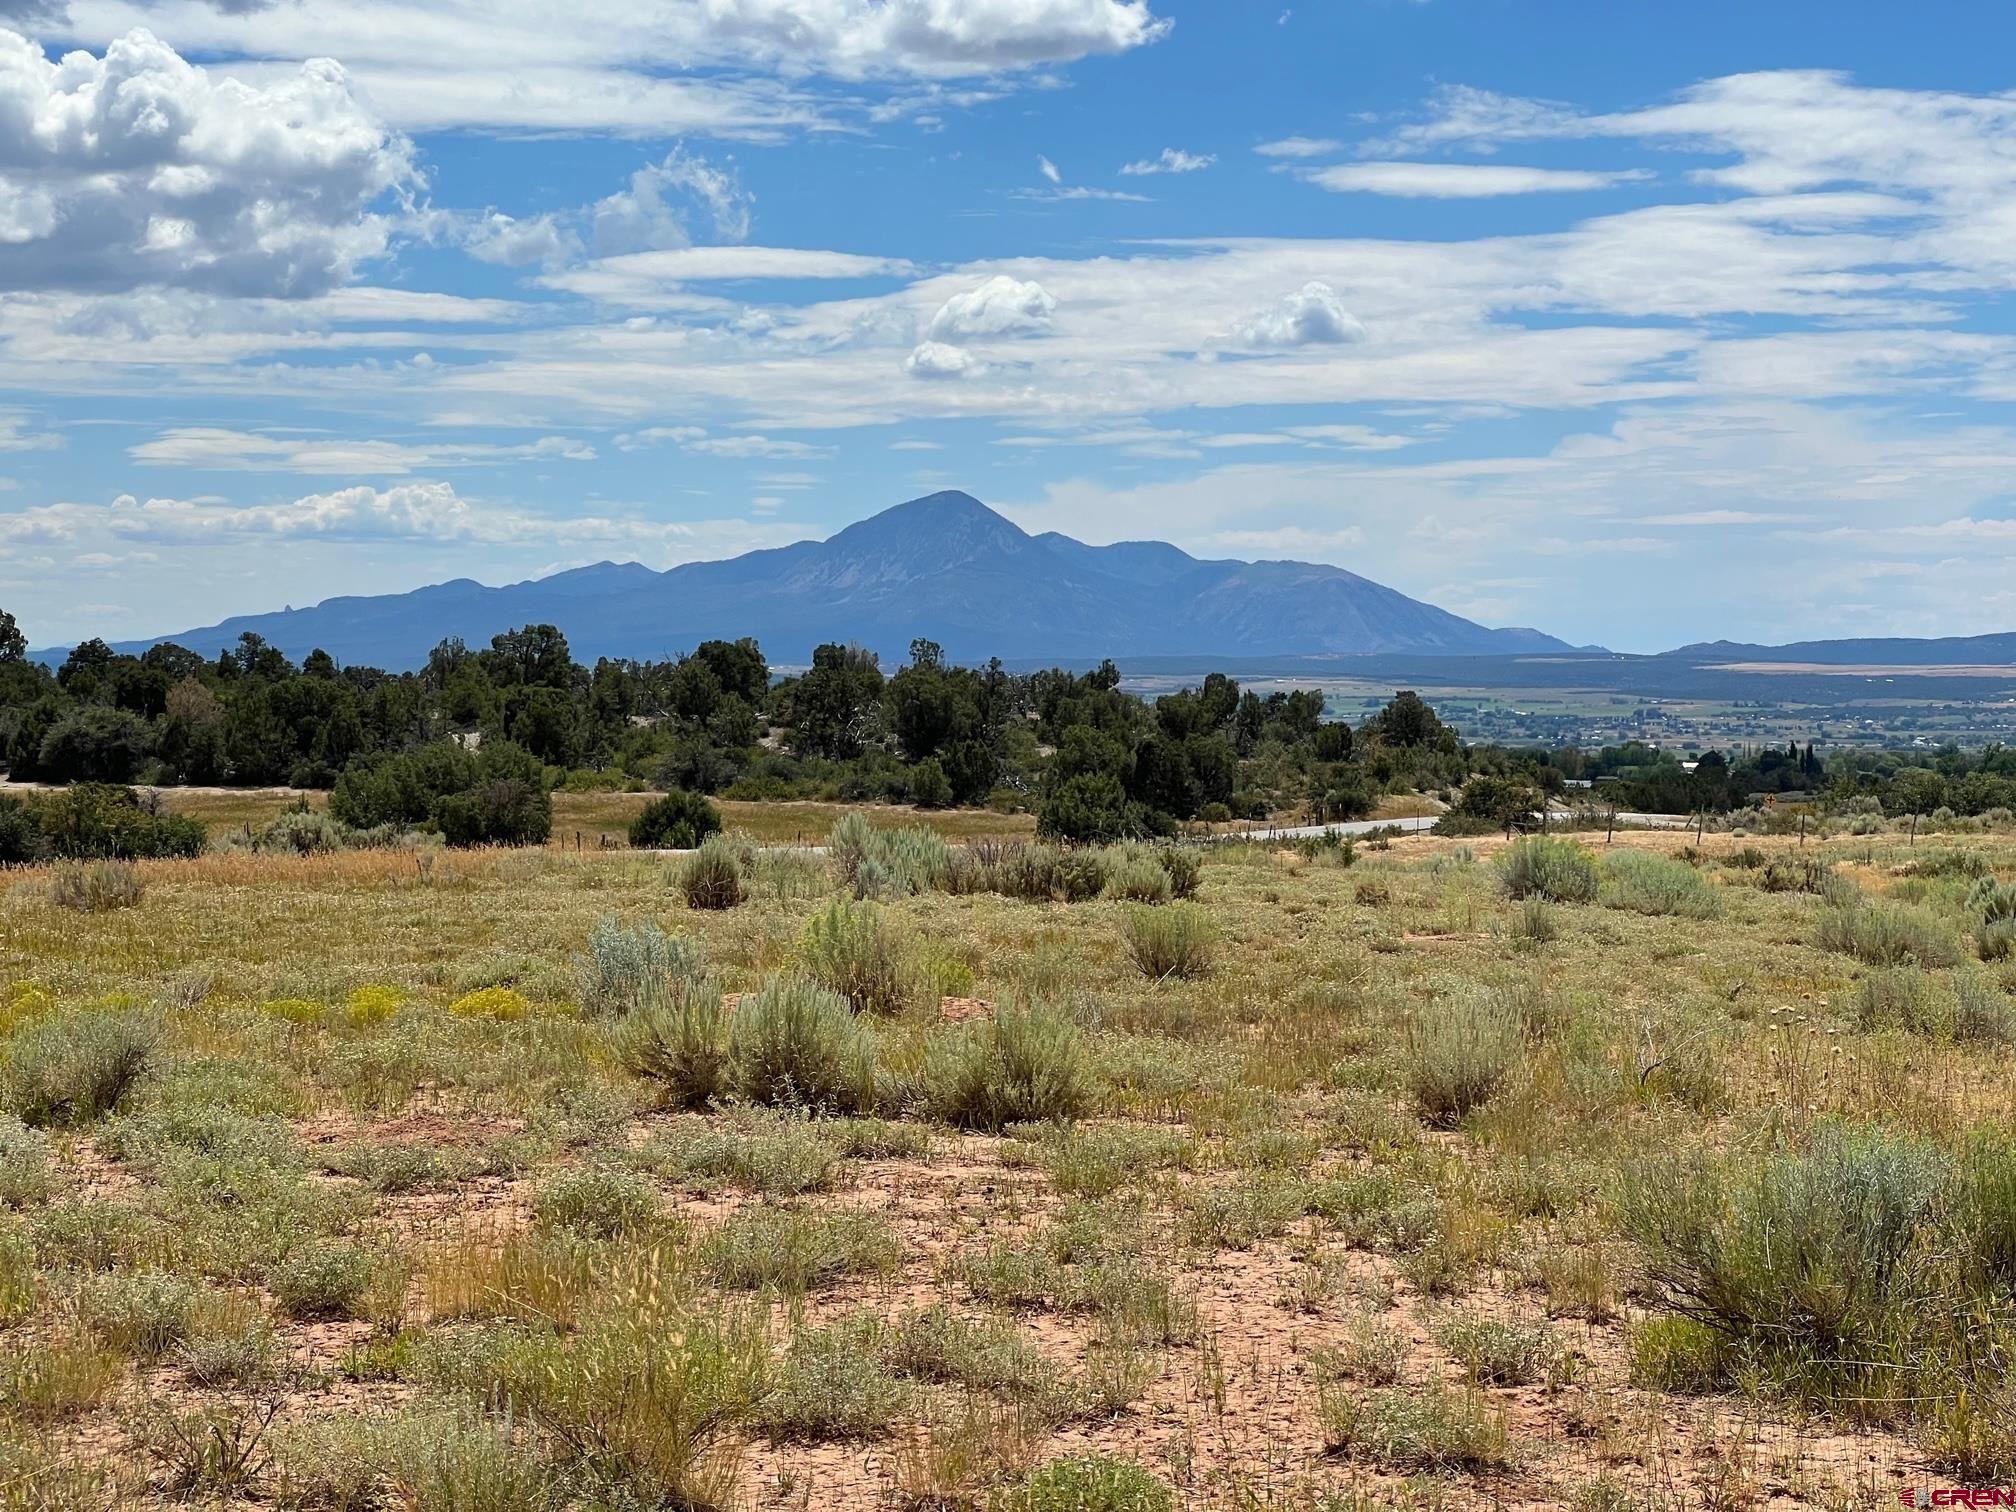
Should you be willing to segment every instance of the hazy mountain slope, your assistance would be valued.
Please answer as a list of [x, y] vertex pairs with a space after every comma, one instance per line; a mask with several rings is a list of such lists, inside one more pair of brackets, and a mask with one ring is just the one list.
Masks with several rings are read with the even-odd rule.
[[250, 616], [161, 637], [210, 655], [253, 630], [297, 659], [318, 646], [343, 661], [396, 669], [415, 666], [447, 635], [480, 645], [502, 630], [527, 623], [554, 622], [567, 634], [577, 657], [669, 655], [710, 637], [756, 636], [774, 663], [803, 663], [821, 641], [856, 641], [897, 659], [918, 635], [937, 640], [953, 658], [1062, 658], [1182, 653], [1239, 654], [1394, 653], [1483, 655], [1568, 648], [1537, 631], [1489, 629], [1333, 566], [1288, 562], [1201, 561], [1164, 542], [1130, 542], [1095, 548], [1057, 534], [1031, 536], [966, 494], [948, 491], [894, 506], [827, 539], [655, 572], [635, 564], [600, 564], [498, 589], [460, 580], [404, 594], [334, 599], [310, 608]]
[[1695, 643], [1664, 654], [1669, 657], [1695, 662], [1751, 662], [1804, 663], [1829, 665], [1912, 666], [2016, 665], [2016, 633], [2006, 632], [1966, 637], [1925, 638], [1883, 637], [1804, 641], [1773, 646], [1725, 641]]

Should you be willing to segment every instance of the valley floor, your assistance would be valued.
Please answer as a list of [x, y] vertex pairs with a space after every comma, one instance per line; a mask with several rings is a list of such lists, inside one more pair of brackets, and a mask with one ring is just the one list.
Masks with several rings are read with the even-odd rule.
[[[844, 1115], [812, 1117], [742, 1097], [683, 1111], [639, 1065], [624, 1017], [595, 1011], [597, 921], [649, 922], [697, 942], [737, 1017], [774, 974], [819, 969], [814, 924], [840, 884], [827, 860], [759, 854], [737, 908], [688, 909], [664, 859], [615, 851], [236, 855], [143, 864], [137, 905], [89, 914], [56, 906], [45, 870], [0, 873], [0, 1088], [34, 1128], [0, 1123], [0, 1506], [142, 1505], [165, 1499], [302, 1508], [714, 1505], [750, 1508], [1845, 1508], [1897, 1503], [1900, 1491], [2016, 1474], [2016, 1431], [1810, 1359], [1800, 1387], [1767, 1342], [1738, 1364], [1675, 1324], [1672, 1275], [1627, 1216], [1629, 1184], [1671, 1157], [1824, 1148], [1838, 1122], [1906, 1142], [1930, 1163], [2016, 1121], [2008, 1038], [1955, 1031], [1951, 1004], [1986, 984], [2016, 1019], [2006, 968], [1967, 960], [1964, 890], [2016, 868], [2011, 839], [1787, 841], [1710, 835], [1688, 883], [1656, 906], [1604, 860], [1602, 893], [1583, 903], [1509, 900], [1497, 842], [1412, 836], [1357, 854], [1247, 846], [1209, 853], [1193, 900], [1156, 906], [1200, 933], [1193, 975], [1141, 965], [1142, 904], [1027, 902], [986, 892], [887, 897], [873, 916], [904, 976], [896, 1011], [870, 1016], [881, 1090]], [[1075, 1121], [971, 1128], [932, 1099], [945, 1055], [1016, 1002], [1046, 1005], [1086, 1096]], [[1874, 908], [1911, 910], [1955, 948], [1936, 962], [1880, 968], [1821, 941], [1848, 883]], [[161, 1025], [133, 1082], [102, 1116], [23, 1089], [80, 1076], [121, 1014]], [[1814, 858], [1831, 867], [1835, 897], [1765, 884]], [[1621, 832], [1602, 855], [1672, 856], [1680, 836]], [[806, 804], [762, 824], [824, 837], [835, 810]], [[1980, 1344], [2005, 1339], [2007, 1295], [1981, 1300]], [[1435, 1036], [1454, 1022], [1468, 1036], [1454, 1069]], [[1877, 990], [1937, 1007], [1891, 1016]]]

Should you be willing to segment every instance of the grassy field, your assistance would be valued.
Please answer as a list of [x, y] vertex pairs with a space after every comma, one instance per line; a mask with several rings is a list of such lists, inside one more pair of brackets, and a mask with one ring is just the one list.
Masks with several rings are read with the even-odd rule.
[[[214, 836], [249, 827], [261, 828], [305, 796], [312, 807], [326, 808], [327, 793], [286, 789], [229, 790], [174, 788], [160, 789], [164, 806], [202, 821]], [[654, 793], [570, 793], [555, 793], [552, 848], [600, 849], [624, 845], [630, 823]], [[849, 805], [816, 802], [745, 802], [719, 801], [725, 830], [763, 845], [820, 842]], [[896, 804], [860, 808], [877, 827], [888, 828], [924, 823], [951, 839], [1028, 837], [1034, 834], [1034, 816], [978, 810], [922, 811]]]
[[565, 1507], [1131, 1509], [1543, 1507], [1677, 1509], [1893, 1506], [1908, 1487], [2008, 1483], [2016, 1474], [2015, 1000], [2007, 961], [2016, 843], [2003, 836], [1796, 842], [1719, 836], [1680, 860], [1681, 836], [1631, 834], [1610, 847], [1404, 838], [1385, 848], [1210, 851], [1196, 875], [1155, 853], [944, 855], [910, 838], [821, 859], [770, 851], [726, 859], [740, 903], [705, 910], [698, 863], [617, 852], [358, 852], [143, 863], [132, 880], [43, 870], [0, 874], [0, 1222], [0, 1508], [211, 1505], [496, 1512]]

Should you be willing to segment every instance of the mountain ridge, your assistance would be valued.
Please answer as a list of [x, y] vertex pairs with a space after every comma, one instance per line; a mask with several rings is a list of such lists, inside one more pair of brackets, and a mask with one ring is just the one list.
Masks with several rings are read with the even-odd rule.
[[663, 657], [709, 638], [753, 635], [777, 665], [804, 664], [817, 643], [853, 640], [895, 659], [919, 636], [937, 641], [955, 659], [1207, 654], [1513, 654], [1573, 649], [1536, 629], [1486, 627], [1327, 563], [1199, 559], [1164, 541], [1134, 541], [1095, 547], [1052, 531], [1033, 536], [965, 492], [948, 490], [899, 503], [828, 536], [656, 572], [637, 563], [605, 562], [494, 588], [461, 577], [400, 594], [339, 596], [305, 608], [234, 616], [208, 626], [115, 644], [133, 652], [168, 640], [211, 656], [251, 630], [296, 659], [319, 647], [343, 662], [400, 670], [424, 664], [428, 650], [450, 635], [476, 645], [518, 624], [555, 623], [579, 656]]

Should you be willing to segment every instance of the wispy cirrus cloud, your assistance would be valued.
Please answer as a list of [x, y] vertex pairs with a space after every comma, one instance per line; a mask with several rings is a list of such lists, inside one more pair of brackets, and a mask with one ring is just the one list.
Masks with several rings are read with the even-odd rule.
[[1523, 194], [1594, 191], [1645, 180], [1652, 176], [1645, 170], [1607, 171], [1553, 169], [1507, 165], [1401, 161], [1382, 161], [1338, 165], [1306, 170], [1302, 176], [1321, 187], [1338, 192], [1360, 192], [1414, 198], [1482, 198]]

